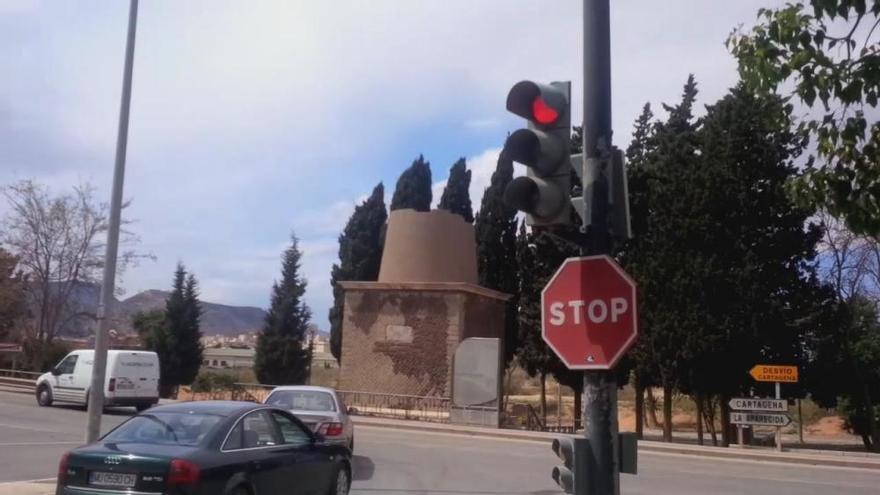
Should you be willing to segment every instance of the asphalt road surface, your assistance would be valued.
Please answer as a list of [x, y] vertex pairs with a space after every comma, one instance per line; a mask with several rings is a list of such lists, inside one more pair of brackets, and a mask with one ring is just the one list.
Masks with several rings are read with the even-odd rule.
[[[361, 426], [357, 428], [353, 494], [428, 495], [548, 495], [560, 493], [548, 476], [556, 460], [547, 445], [525, 441], [479, 438], [460, 435], [422, 433]], [[622, 475], [622, 495], [828, 495], [876, 495], [880, 486], [880, 472], [868, 470], [790, 465], [766, 462], [708, 459], [679, 455], [640, 453], [638, 476]], [[85, 428], [85, 412], [80, 408], [39, 408], [31, 396], [0, 393], [0, 482], [50, 478], [54, 476], [59, 455], [81, 442]], [[126, 419], [133, 411], [121, 408], [104, 415], [102, 426], [105, 430]]]

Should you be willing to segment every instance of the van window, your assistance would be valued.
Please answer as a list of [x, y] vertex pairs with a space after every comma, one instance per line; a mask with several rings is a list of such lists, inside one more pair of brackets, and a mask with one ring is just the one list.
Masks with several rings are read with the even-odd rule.
[[74, 372], [75, 366], [79, 355], [69, 355], [58, 364], [57, 368], [60, 374], [71, 374]]

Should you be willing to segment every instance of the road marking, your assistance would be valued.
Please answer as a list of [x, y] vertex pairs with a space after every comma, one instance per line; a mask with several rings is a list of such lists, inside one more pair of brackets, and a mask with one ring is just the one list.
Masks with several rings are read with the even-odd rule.
[[71, 435], [73, 433], [56, 430], [48, 430], [44, 428], [37, 428], [25, 426], [0, 423], [0, 428], [4, 427], [7, 428], [17, 429], [42, 432], [63, 434], [67, 435]]
[[7, 482], [0, 482], [0, 486], [6, 486], [25, 483], [42, 483], [52, 481], [56, 481], [55, 477], [50, 478], [46, 478], [26, 480]]
[[638, 449], [640, 454], [693, 459], [694, 457], [698, 457], [702, 460], [708, 462], [738, 462], [752, 464], [772, 465], [792, 469], [800, 468], [805, 469], [817, 468], [848, 471], [865, 472], [877, 471], [878, 468], [843, 466], [833, 466], [821, 464], [824, 459], [817, 459], [812, 463], [796, 463], [773, 460], [770, 458], [754, 458], [750, 459], [737, 457], [705, 456], [698, 452], [691, 454], [687, 454], [676, 452], [664, 452], [653, 450], [646, 450]]
[[0, 447], [21, 446], [41, 446], [64, 445], [82, 445], [82, 442], [70, 441], [58, 441], [56, 442], [20, 442], [4, 443], [0, 443]]

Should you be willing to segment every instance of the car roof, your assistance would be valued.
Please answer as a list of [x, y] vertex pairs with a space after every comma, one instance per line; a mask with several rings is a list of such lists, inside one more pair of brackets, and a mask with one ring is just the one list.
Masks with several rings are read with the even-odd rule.
[[147, 413], [171, 412], [179, 412], [209, 414], [224, 416], [230, 416], [256, 409], [266, 408], [266, 405], [251, 402], [239, 401], [229, 401], [213, 400], [211, 401], [195, 401], [181, 402], [157, 406], [148, 410]]
[[326, 387], [317, 386], [297, 385], [292, 386], [279, 386], [274, 388], [271, 392], [280, 391], [309, 391], [324, 392], [328, 393], [333, 394], [335, 393], [334, 389]]

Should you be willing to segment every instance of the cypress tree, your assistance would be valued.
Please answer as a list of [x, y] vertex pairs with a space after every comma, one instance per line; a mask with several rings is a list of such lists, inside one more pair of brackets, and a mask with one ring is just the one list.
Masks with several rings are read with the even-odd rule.
[[432, 187], [430, 163], [424, 160], [424, 156], [420, 155], [399, 177], [391, 202], [390, 210], [405, 209], [412, 209], [425, 212], [430, 211], [432, 199]]
[[369, 198], [356, 207], [339, 238], [339, 263], [333, 265], [331, 272], [331, 285], [333, 289], [334, 305], [329, 311], [331, 352], [337, 361], [341, 361], [342, 337], [342, 325], [344, 296], [340, 281], [373, 281], [377, 280], [381, 263], [383, 244], [383, 232], [387, 218], [383, 184], [379, 183], [373, 190]]
[[291, 246], [283, 253], [281, 281], [273, 285], [271, 304], [265, 319], [263, 330], [258, 337], [254, 368], [258, 381], [267, 384], [304, 384], [308, 378], [311, 360], [311, 349], [307, 341], [311, 312], [303, 300], [305, 293], [307, 282], [300, 274], [302, 254], [298, 247], [298, 238], [291, 234]]
[[439, 203], [439, 209], [443, 209], [462, 216], [467, 223], [473, 223], [474, 219], [471, 200], [469, 194], [469, 189], [471, 181], [471, 171], [466, 168], [466, 162], [464, 158], [460, 158], [452, 166]]
[[481, 286], [513, 295], [506, 308], [505, 325], [505, 341], [504, 350], [505, 362], [509, 362], [518, 347], [517, 312], [519, 285], [518, 279], [516, 238], [517, 230], [516, 210], [506, 205], [503, 200], [504, 189], [513, 178], [513, 162], [502, 153], [499, 157], [488, 188], [484, 191], [480, 209], [475, 218], [475, 233], [477, 244], [478, 279]]

